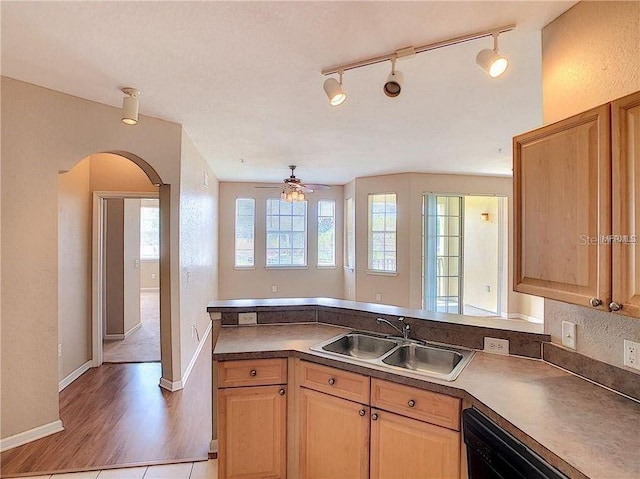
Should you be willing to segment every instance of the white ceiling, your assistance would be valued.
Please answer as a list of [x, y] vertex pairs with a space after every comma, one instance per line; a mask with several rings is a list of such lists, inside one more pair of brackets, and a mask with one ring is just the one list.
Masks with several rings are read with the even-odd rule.
[[[287, 164], [297, 164], [299, 176], [309, 182], [343, 184], [358, 176], [411, 171], [511, 175], [511, 137], [541, 124], [541, 28], [577, 2], [197, 2], [2, 2], [2, 74], [116, 107], [122, 104], [121, 86], [134, 86], [141, 90], [140, 110], [143, 114], [181, 123], [219, 178], [224, 181], [278, 181], [288, 175]], [[512, 63], [506, 77], [491, 81], [474, 63], [478, 50], [492, 46], [490, 38], [422, 54], [397, 66], [405, 75], [405, 87], [397, 99], [386, 98], [380, 90], [391, 66], [386, 63], [347, 72], [344, 82], [349, 99], [340, 107], [330, 108], [322, 89], [321, 69], [341, 63], [511, 23], [517, 23], [517, 30], [500, 36], [500, 49]]]

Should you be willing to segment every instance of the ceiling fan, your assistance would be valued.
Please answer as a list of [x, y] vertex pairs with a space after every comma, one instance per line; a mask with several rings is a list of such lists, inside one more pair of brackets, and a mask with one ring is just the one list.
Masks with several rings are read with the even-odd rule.
[[300, 179], [296, 177], [294, 172], [296, 168], [296, 165], [289, 165], [288, 167], [291, 171], [291, 175], [283, 180], [283, 185], [265, 186], [256, 186], [256, 188], [282, 189], [282, 199], [286, 199], [285, 195], [292, 195], [294, 192], [297, 193], [296, 197], [302, 193], [302, 199], [304, 199], [304, 194], [312, 193], [315, 191], [323, 191], [330, 190], [332, 186], [321, 184], [303, 183]]

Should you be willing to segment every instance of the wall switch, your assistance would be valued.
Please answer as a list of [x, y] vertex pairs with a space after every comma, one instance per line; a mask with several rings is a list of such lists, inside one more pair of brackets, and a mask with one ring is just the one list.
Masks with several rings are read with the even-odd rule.
[[484, 351], [487, 352], [502, 355], [509, 355], [509, 341], [505, 339], [500, 339], [488, 337], [484, 337]]
[[640, 343], [635, 342], [628, 340], [624, 340], [624, 366], [630, 367], [636, 369], [640, 369], [640, 362], [639, 364], [640, 356]]
[[490, 285], [485, 285], [485, 292], [490, 292], [491, 290], [491, 289]]
[[208, 187], [209, 185], [209, 176], [205, 171], [203, 174], [203, 182], [205, 187]]
[[277, 285], [272, 285], [271, 290], [272, 293], [277, 293]]
[[58, 358], [62, 357], [62, 344], [58, 344]]
[[576, 324], [568, 321], [562, 321], [562, 345], [568, 348], [576, 350]]
[[156, 279], [156, 273], [151, 273], [151, 279], [154, 280]]
[[239, 313], [238, 316], [238, 324], [241, 325], [256, 325], [257, 323], [257, 313], [253, 312], [246, 312], [244, 313]]
[[381, 295], [380, 293], [376, 293], [375, 296], [375, 300], [377, 301], [381, 301]]

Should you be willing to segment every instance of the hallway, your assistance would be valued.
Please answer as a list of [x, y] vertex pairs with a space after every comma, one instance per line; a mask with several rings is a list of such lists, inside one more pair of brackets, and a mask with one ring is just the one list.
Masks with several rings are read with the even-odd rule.
[[66, 471], [97, 470], [119, 466], [145, 465], [206, 460], [211, 436], [211, 339], [209, 335], [184, 390], [171, 393], [157, 386], [162, 371], [159, 363], [105, 364], [98, 368], [92, 368], [60, 393], [60, 417], [65, 427], [64, 431], [2, 453], [0, 459], [2, 466], [0, 477], [13, 477], [27, 473], [40, 475]]

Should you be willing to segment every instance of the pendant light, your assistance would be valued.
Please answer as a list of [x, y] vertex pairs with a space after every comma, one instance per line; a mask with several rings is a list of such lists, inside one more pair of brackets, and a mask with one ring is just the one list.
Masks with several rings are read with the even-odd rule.
[[508, 60], [498, 53], [498, 32], [493, 33], [494, 47], [493, 49], [484, 49], [479, 52], [476, 58], [476, 63], [484, 70], [485, 70], [490, 77], [496, 78], [502, 75], [508, 69]]
[[339, 82], [334, 78], [330, 78], [325, 81], [323, 87], [331, 105], [332, 106], [337, 106], [343, 103], [346, 99], [346, 95], [342, 87], [343, 75], [343, 71], [339, 71]]
[[140, 95], [140, 91], [134, 88], [127, 87], [120, 90], [126, 95], [123, 100], [122, 115], [122, 122], [128, 125], [136, 125], [138, 121], [139, 101], [137, 97]]

